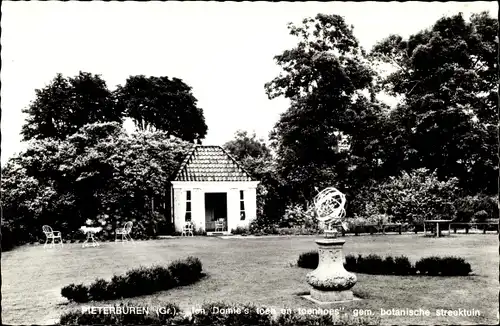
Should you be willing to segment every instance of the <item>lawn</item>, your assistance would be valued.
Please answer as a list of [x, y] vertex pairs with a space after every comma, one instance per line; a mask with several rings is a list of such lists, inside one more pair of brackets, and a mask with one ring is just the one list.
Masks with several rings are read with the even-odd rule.
[[[308, 291], [305, 275], [310, 271], [293, 266], [301, 252], [316, 249], [315, 236], [294, 236], [290, 237], [235, 238], [227, 239], [204, 237], [195, 237], [136, 242], [136, 244], [102, 243], [101, 247], [84, 249], [78, 244], [66, 244], [62, 249], [56, 248], [44, 250], [42, 246], [26, 246], [2, 254], [2, 310], [3, 322], [9, 324], [53, 324], [62, 313], [90, 305], [105, 306], [114, 302], [101, 302], [82, 305], [68, 302], [60, 294], [61, 287], [73, 283], [90, 283], [98, 277], [108, 279], [114, 274], [121, 274], [140, 265], [167, 264], [174, 260], [192, 255], [201, 259], [206, 277], [192, 285], [137, 298], [131, 298], [126, 301], [157, 306], [166, 301], [176, 303], [186, 311], [210, 301], [220, 301], [250, 303], [272, 307], [313, 308], [317, 306], [297, 295]], [[344, 254], [406, 255], [413, 263], [420, 257], [435, 255], [454, 255], [462, 257], [471, 264], [474, 275], [465, 277], [417, 277], [381, 276], [358, 274], [358, 282], [352, 290], [364, 300], [327, 306], [321, 308], [368, 309], [378, 316], [381, 309], [427, 309], [431, 311], [431, 317], [407, 317], [381, 316], [382, 324], [422, 324], [426, 325], [445, 324], [498, 324], [498, 235], [479, 234], [457, 235], [449, 237], [435, 238], [425, 238], [421, 235], [401, 235], [347, 236], [344, 248]], [[479, 311], [481, 315], [474, 317], [437, 317], [435, 309], [466, 309]]]

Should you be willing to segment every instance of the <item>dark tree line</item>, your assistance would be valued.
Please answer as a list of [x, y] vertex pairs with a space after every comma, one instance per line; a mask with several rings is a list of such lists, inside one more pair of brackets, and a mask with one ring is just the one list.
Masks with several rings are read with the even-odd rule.
[[190, 142], [200, 141], [206, 136], [207, 130], [202, 109], [197, 107], [197, 100], [193, 95], [190, 87], [178, 78], [134, 76], [129, 77], [124, 86], [119, 85], [115, 91], [110, 91], [101, 76], [81, 71], [76, 77], [65, 77], [59, 74], [45, 87], [36, 91], [36, 97], [29, 107], [23, 111], [28, 116], [21, 132], [24, 140], [54, 138], [63, 140], [74, 133], [84, 125], [93, 123], [116, 122], [123, 122], [123, 118], [131, 118], [137, 128], [142, 131], [147, 130], [157, 130]]
[[[291, 101], [291, 107], [282, 114], [271, 134], [272, 145], [277, 155], [277, 171], [288, 187], [291, 201], [306, 201], [314, 196], [316, 187], [335, 185], [354, 194], [361, 188], [407, 171], [423, 168], [436, 172], [439, 180], [458, 179], [462, 190], [469, 194], [481, 193], [496, 194], [498, 185], [497, 133], [498, 129], [497, 103], [498, 99], [498, 20], [480, 12], [466, 21], [461, 14], [440, 19], [430, 28], [404, 39], [395, 34], [377, 43], [368, 54], [360, 47], [351, 27], [340, 16], [319, 14], [314, 18], [305, 19], [300, 25], [289, 24], [290, 34], [297, 37], [297, 46], [276, 56], [275, 60], [283, 72], [265, 86], [270, 99], [283, 95]], [[376, 99], [380, 91], [403, 98], [394, 110]], [[381, 63], [390, 64], [395, 71], [384, 77], [377, 68]], [[349, 145], [345, 151], [339, 147], [339, 140]]]

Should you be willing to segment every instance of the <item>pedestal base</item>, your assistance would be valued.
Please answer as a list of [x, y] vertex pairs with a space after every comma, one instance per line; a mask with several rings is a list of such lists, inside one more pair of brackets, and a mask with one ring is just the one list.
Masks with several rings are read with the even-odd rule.
[[328, 302], [349, 301], [354, 300], [354, 296], [352, 291], [350, 290], [338, 291], [324, 291], [312, 288], [310, 292], [311, 298], [318, 301], [323, 302]]

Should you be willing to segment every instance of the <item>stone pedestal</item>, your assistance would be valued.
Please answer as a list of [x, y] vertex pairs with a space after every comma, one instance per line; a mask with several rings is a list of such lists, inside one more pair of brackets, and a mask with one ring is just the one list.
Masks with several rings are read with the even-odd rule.
[[357, 279], [356, 275], [345, 270], [343, 263], [343, 254], [342, 250], [345, 240], [335, 238], [331, 239], [325, 239], [315, 240], [319, 247], [319, 263], [317, 269], [307, 274], [306, 278], [308, 283], [314, 288], [311, 291], [311, 298], [321, 302], [327, 302], [346, 301], [354, 299], [351, 289], [356, 283]]

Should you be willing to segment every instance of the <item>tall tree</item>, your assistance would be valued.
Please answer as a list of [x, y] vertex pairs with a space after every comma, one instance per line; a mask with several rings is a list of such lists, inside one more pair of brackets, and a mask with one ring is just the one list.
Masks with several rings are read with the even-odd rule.
[[191, 92], [191, 88], [180, 79], [176, 78], [169, 79], [168, 77], [146, 77], [143, 75], [129, 77], [124, 86], [119, 86], [115, 92], [115, 94], [118, 106], [133, 120], [137, 128], [142, 131], [149, 130], [159, 130], [167, 132], [169, 134], [190, 142], [199, 141], [205, 137], [207, 132], [207, 127], [202, 109], [197, 107], [197, 101]]
[[238, 130], [235, 134], [235, 138], [232, 140], [225, 143], [224, 147], [233, 157], [239, 161], [243, 161], [245, 159], [249, 157], [256, 159], [262, 158], [267, 159], [271, 159], [271, 151], [267, 146], [263, 139], [257, 139], [256, 133], [250, 134], [246, 131], [242, 130]]
[[373, 102], [375, 93], [373, 82], [374, 73], [371, 69], [363, 51], [353, 33], [352, 27], [347, 25], [341, 16], [319, 14], [314, 18], [305, 18], [300, 26], [289, 24], [290, 34], [298, 38], [297, 46], [274, 57], [276, 62], [284, 70], [281, 74], [265, 86], [269, 98], [283, 96], [291, 100], [291, 106], [280, 118], [271, 134], [271, 138], [277, 153], [278, 168], [289, 188], [290, 199], [306, 201], [315, 195], [315, 188], [334, 184], [344, 189], [348, 184], [347, 180], [350, 156], [347, 151], [339, 151], [339, 140], [345, 139], [359, 131], [354, 122], [364, 115], [369, 103]]
[[402, 103], [392, 114], [392, 121], [396, 126], [398, 137], [406, 140], [406, 145], [399, 148], [413, 154], [408, 156], [398, 155], [405, 160], [398, 162], [410, 168], [424, 167], [436, 171], [441, 179], [456, 177], [460, 179], [461, 186], [472, 192], [483, 191], [491, 193], [497, 191], [498, 162], [497, 147], [498, 118], [497, 114], [498, 92], [498, 64], [497, 60], [498, 38], [498, 20], [491, 17], [487, 13], [473, 14], [468, 23], [461, 14], [440, 19], [430, 28], [411, 36], [406, 40], [397, 35], [392, 35], [375, 46], [371, 54], [374, 59], [390, 63], [395, 67], [395, 71], [382, 81], [383, 87], [390, 93], [404, 97]]
[[114, 106], [112, 95], [108, 89], [105, 82], [100, 76], [84, 72], [80, 72], [77, 76], [68, 78], [58, 74], [49, 85], [42, 89], [36, 89], [36, 98], [27, 109], [22, 112], [28, 115], [21, 132], [23, 140], [51, 138], [64, 139], [75, 132], [81, 127], [87, 123], [122, 121], [122, 112]]
[[147, 233], [155, 217], [150, 215], [152, 199], [163, 203], [165, 199], [165, 185], [178, 168], [183, 159], [191, 147], [191, 143], [172, 139], [164, 132], [126, 134], [119, 122], [87, 124], [65, 140], [48, 138], [31, 142], [26, 150], [17, 156], [9, 160], [2, 172], [2, 181], [1, 185], [3, 217], [15, 235], [17, 241], [36, 239], [39, 235], [39, 226], [45, 224], [52, 225], [71, 237], [88, 218], [96, 222], [101, 215], [106, 215], [103, 220], [104, 235], [112, 235], [113, 230], [127, 220], [134, 220], [134, 226], [139, 234]]
[[270, 150], [263, 139], [258, 139], [255, 133], [249, 136], [248, 132], [240, 130], [236, 132], [234, 139], [225, 143], [224, 148], [236, 159], [241, 163], [244, 169], [260, 182], [257, 188], [257, 210], [259, 218], [263, 217], [265, 218], [258, 221], [275, 222], [283, 215], [286, 200], [283, 195], [283, 184], [276, 172], [276, 166]]

